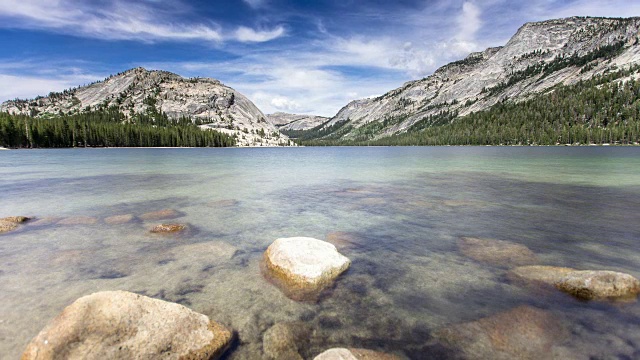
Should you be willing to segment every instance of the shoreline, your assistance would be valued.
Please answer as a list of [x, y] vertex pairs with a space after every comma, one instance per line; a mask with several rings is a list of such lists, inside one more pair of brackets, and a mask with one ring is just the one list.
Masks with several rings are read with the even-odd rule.
[[0, 147], [0, 151], [19, 150], [56, 150], [75, 149], [79, 150], [134, 149], [244, 149], [257, 149], [262, 148], [266, 149], [283, 148], [373, 148], [381, 148], [394, 147], [398, 148], [407, 147], [533, 147], [622, 147], [640, 147], [640, 143], [632, 144], [606, 144], [567, 144], [545, 145], [369, 145], [343, 145], [321, 146], [310, 146], [306, 145], [290, 146], [244, 146], [222, 147], [62, 147], [48, 148], [44, 147], [32, 148], [10, 148]]

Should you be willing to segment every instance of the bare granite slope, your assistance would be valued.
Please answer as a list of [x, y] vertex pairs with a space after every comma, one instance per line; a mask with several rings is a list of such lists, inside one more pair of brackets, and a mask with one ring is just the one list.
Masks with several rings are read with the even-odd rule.
[[280, 130], [307, 130], [327, 122], [329, 118], [320, 116], [292, 114], [281, 112], [277, 112], [272, 114], [267, 114], [267, 120], [274, 125]]

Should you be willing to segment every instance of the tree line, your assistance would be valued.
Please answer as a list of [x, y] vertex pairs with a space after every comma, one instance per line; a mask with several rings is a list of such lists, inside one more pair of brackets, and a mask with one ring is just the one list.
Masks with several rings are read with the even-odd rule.
[[226, 147], [235, 145], [235, 138], [213, 130], [202, 130], [191, 119], [184, 117], [177, 120], [171, 120], [164, 114], [153, 110], [145, 114], [137, 114], [128, 118], [116, 108], [112, 107], [104, 110], [86, 112], [79, 114], [36, 117], [0, 113], [0, 146], [11, 148], [56, 148], [79, 147]]

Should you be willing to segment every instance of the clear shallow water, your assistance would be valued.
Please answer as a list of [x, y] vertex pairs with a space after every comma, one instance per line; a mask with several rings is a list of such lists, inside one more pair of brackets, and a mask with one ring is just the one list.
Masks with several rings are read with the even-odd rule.
[[[410, 358], [427, 358], [432, 350], [431, 331], [448, 324], [474, 320], [525, 304], [549, 310], [566, 324], [572, 336], [560, 346], [576, 358], [640, 358], [640, 306], [580, 302], [562, 294], [542, 296], [508, 282], [504, 268], [478, 262], [461, 255], [456, 244], [461, 235], [508, 240], [529, 246], [544, 264], [589, 269], [610, 269], [640, 275], [640, 151], [635, 148], [536, 148], [448, 147], [442, 148], [164, 149], [114, 149], [5, 151], [0, 154], [0, 217], [15, 215], [43, 217], [93, 216], [100, 219], [96, 225], [26, 227], [0, 237], [0, 357], [17, 359], [26, 344], [53, 317], [77, 298], [96, 291], [122, 289], [181, 303], [237, 330], [240, 339], [228, 359], [253, 359], [262, 357], [262, 334], [276, 322], [305, 320], [316, 331], [304, 352], [310, 356], [335, 346], [356, 346], [386, 351]], [[321, 239], [336, 231], [351, 233], [359, 245], [341, 251], [352, 260], [352, 268], [340, 278], [332, 292], [317, 303], [296, 303], [262, 278], [259, 263], [264, 249], [278, 237], [309, 236]], [[154, 236], [147, 232], [158, 220], [110, 226], [102, 222], [105, 217], [124, 214], [138, 214], [166, 208], [178, 209], [185, 215], [173, 221], [190, 223], [191, 232], [178, 236]]]

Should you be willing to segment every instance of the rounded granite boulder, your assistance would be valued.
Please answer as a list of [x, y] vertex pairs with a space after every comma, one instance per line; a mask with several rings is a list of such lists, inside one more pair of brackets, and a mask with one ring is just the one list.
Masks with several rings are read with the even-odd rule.
[[19, 224], [23, 223], [30, 220], [30, 218], [22, 216], [14, 216], [10, 217], [0, 218], [0, 234], [2, 233], [9, 232], [15, 230], [19, 227]]
[[151, 298], [124, 291], [104, 291], [82, 297], [67, 307], [42, 330], [28, 345], [22, 356], [22, 360], [33, 359], [199, 359], [217, 359], [228, 347], [232, 338], [231, 331], [202, 314], [197, 313], [181, 305]]
[[160, 224], [155, 226], [149, 231], [152, 233], [161, 233], [159, 234], [175, 233], [183, 231], [187, 229], [187, 226], [183, 224]]
[[10, 217], [0, 218], [0, 222], [7, 222], [19, 224], [17, 223], [23, 223], [28, 221], [32, 219], [31, 218], [23, 216], [12, 216]]
[[4, 221], [0, 221], [0, 234], [12, 231], [18, 228], [18, 224], [11, 222]]
[[636, 278], [628, 274], [611, 271], [575, 271], [568, 274], [563, 278], [554, 284], [557, 288], [578, 298], [586, 300], [612, 299], [621, 300], [635, 300], [640, 291], [640, 281]]
[[635, 300], [640, 292], [640, 280], [628, 274], [604, 270], [578, 270], [570, 268], [549, 266], [522, 266], [509, 271], [507, 275], [510, 280], [521, 285], [533, 285], [553, 287], [581, 299], [588, 300], [612, 300], [631, 301]]
[[324, 289], [330, 286], [339, 275], [348, 269], [351, 263], [349, 259], [338, 252], [335, 246], [327, 242], [307, 237], [293, 237], [291, 238], [279, 238], [270, 245], [264, 255], [264, 264], [263, 269], [267, 278], [271, 280], [289, 297], [295, 300], [315, 300]]

